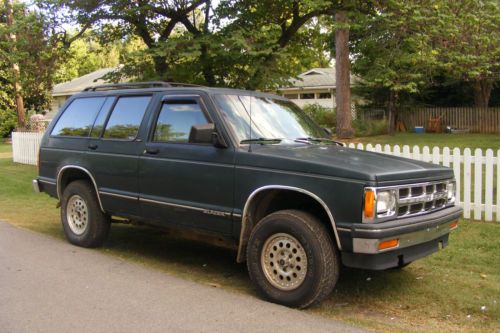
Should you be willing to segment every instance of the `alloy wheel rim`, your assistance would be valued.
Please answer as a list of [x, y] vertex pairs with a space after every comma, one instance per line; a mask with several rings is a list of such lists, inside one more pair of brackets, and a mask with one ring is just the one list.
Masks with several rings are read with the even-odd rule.
[[304, 282], [307, 272], [307, 256], [305, 250], [302, 245], [297, 239], [290, 235], [285, 233], [278, 233], [269, 237], [264, 244], [261, 254], [261, 265], [264, 273], [269, 283], [274, 287], [281, 290], [289, 291], [298, 288]]
[[66, 215], [69, 227], [74, 234], [78, 235], [82, 235], [87, 229], [89, 216], [88, 212], [88, 208], [86, 203], [83, 198], [78, 195], [74, 195], [69, 198], [67, 205]]

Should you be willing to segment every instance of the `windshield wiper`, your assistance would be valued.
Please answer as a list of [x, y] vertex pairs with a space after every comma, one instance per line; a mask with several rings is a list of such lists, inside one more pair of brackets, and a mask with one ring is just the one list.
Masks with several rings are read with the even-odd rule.
[[282, 140], [283, 139], [273, 138], [254, 138], [252, 139], [245, 139], [240, 141], [240, 144], [249, 144], [253, 143], [262, 144], [279, 144]]
[[303, 137], [301, 138], [297, 138], [293, 141], [297, 142], [306, 143], [312, 144], [310, 143], [329, 143], [336, 144], [340, 146], [344, 146], [345, 145], [341, 142], [330, 139], [324, 138], [307, 137]]

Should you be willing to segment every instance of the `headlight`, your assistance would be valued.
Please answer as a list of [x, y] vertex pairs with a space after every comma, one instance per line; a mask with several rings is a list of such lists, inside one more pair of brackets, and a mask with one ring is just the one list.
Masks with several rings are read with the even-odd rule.
[[448, 203], [453, 203], [455, 202], [456, 188], [456, 183], [454, 182], [449, 182], [447, 185], [447, 197]]
[[373, 188], [366, 188], [365, 191], [363, 211], [363, 222], [372, 222], [378, 217], [389, 217], [395, 215], [396, 211], [396, 190], [377, 190]]
[[377, 216], [390, 216], [394, 214], [395, 213], [396, 205], [396, 201], [395, 192], [394, 190], [391, 190], [387, 191], [383, 191], [377, 192], [376, 198]]

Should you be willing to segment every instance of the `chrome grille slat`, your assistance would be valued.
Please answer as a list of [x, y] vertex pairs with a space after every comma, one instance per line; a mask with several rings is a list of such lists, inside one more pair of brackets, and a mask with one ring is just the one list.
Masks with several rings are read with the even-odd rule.
[[447, 189], [448, 180], [443, 181], [421, 184], [412, 184], [397, 186], [397, 217], [405, 217], [427, 213], [443, 208], [448, 204]]

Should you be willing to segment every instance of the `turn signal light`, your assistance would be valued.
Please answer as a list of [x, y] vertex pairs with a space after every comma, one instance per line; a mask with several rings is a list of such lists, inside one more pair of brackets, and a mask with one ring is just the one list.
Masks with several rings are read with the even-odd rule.
[[374, 218], [375, 200], [375, 194], [373, 191], [369, 190], [365, 192], [364, 203], [364, 217], [368, 219], [370, 219]]
[[399, 240], [397, 239], [392, 239], [390, 240], [384, 241], [380, 243], [379, 242], [378, 249], [381, 250], [397, 247], [399, 244]]
[[449, 229], [452, 230], [456, 229], [458, 226], [458, 221], [456, 221], [452, 222], [449, 226]]

